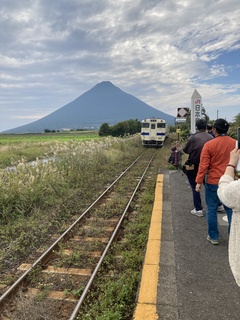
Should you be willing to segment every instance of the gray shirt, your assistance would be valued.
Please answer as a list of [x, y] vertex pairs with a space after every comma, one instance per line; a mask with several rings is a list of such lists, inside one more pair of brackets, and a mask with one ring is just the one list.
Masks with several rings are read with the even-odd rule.
[[190, 136], [186, 144], [183, 148], [183, 152], [190, 155], [190, 159], [191, 163], [198, 165], [199, 165], [200, 161], [200, 155], [203, 147], [206, 142], [213, 139], [213, 136], [208, 133], [204, 131], [202, 131], [195, 133], [196, 134]]

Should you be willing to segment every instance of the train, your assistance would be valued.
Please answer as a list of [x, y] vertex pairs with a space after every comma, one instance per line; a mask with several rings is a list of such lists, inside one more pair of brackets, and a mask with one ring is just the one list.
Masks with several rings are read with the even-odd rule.
[[163, 146], [165, 141], [168, 136], [170, 131], [170, 127], [169, 124], [167, 124], [165, 120], [158, 118], [149, 118], [141, 121], [141, 137], [142, 145], [145, 146], [150, 146], [159, 147]]

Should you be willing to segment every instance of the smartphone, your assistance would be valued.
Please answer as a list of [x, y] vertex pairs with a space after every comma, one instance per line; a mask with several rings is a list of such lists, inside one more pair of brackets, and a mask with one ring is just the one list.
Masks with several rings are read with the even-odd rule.
[[237, 130], [237, 148], [240, 149], [240, 127], [238, 127]]
[[[239, 150], [240, 148], [240, 127], [238, 127], [237, 130], [237, 141], [236, 146]], [[240, 177], [240, 158], [239, 160], [236, 167], [236, 172], [238, 177]]]

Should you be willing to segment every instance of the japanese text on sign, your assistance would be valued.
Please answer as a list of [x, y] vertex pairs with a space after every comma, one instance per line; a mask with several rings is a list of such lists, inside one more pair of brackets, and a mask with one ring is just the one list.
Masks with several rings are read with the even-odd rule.
[[200, 119], [201, 117], [201, 101], [197, 99], [197, 100], [194, 101], [195, 107], [195, 119]]

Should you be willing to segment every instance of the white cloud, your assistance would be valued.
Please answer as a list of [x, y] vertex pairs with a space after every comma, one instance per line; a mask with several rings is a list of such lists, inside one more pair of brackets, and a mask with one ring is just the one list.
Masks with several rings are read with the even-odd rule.
[[63, 0], [53, 1], [23, 0], [16, 3], [5, 1], [0, 7], [0, 38], [1, 42], [0, 61], [0, 94], [2, 98], [0, 102], [0, 109], [5, 118], [0, 118], [0, 131], [22, 125], [11, 118], [11, 110], [16, 109], [16, 118], [25, 117], [27, 124], [29, 119], [35, 119], [43, 114], [56, 110], [85, 92], [97, 83], [106, 80], [112, 81], [116, 86], [164, 112], [175, 115], [178, 107], [189, 106], [192, 93], [196, 87], [210, 111], [220, 107], [235, 110], [240, 101], [239, 79], [231, 77], [232, 71], [239, 68], [239, 63], [227, 60], [219, 64], [218, 59], [235, 50], [240, 51], [239, 31], [240, 27], [240, 9], [238, 0], [204, 0], [200, 1], [188, 0], [136, 0], [101, 0], [79, 0], [71, 1]]

